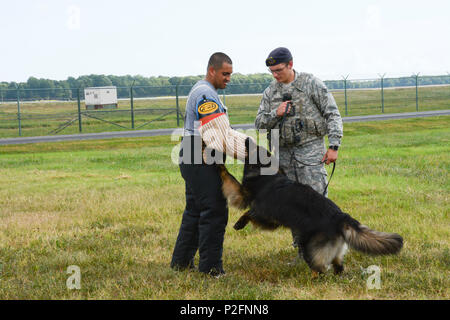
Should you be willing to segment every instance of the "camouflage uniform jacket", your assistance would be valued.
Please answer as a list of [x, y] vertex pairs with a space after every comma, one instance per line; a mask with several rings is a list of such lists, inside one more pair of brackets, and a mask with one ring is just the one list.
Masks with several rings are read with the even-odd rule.
[[299, 73], [295, 71], [295, 80], [289, 84], [285, 85], [274, 80], [264, 92], [260, 106], [256, 118], [255, 123], [256, 129], [267, 129], [268, 131], [279, 128], [282, 117], [276, 116], [276, 110], [282, 102], [283, 94], [290, 93], [297, 117], [301, 120], [302, 129], [299, 132], [299, 141], [295, 143], [292, 147], [300, 147], [310, 143], [322, 141], [324, 136], [328, 135], [329, 144], [339, 146], [343, 135], [343, 125], [339, 110], [333, 97], [323, 82], [311, 74], [305, 73]]

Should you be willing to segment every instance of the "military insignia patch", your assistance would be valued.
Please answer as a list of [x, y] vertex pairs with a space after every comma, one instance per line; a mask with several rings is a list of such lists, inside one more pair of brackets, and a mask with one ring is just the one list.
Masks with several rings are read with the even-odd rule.
[[271, 65], [269, 66], [275, 65], [276, 62], [274, 58], [273, 57], [269, 57], [266, 61], [267, 65]]
[[213, 113], [219, 109], [219, 108], [218, 104], [212, 101], [206, 101], [198, 106], [198, 113], [202, 115], [205, 115]]

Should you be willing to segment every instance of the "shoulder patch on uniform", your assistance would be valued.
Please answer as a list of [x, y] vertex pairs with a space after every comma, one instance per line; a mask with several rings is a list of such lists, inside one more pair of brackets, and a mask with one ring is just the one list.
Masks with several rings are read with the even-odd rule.
[[213, 101], [208, 101], [201, 103], [198, 107], [198, 113], [202, 115], [206, 115], [214, 112], [219, 109], [219, 108], [218, 104]]

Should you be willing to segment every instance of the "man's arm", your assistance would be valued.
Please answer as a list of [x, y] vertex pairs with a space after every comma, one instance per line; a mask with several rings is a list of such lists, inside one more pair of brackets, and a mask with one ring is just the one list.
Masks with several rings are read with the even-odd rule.
[[343, 125], [341, 116], [337, 105], [334, 98], [325, 85], [321, 80], [315, 78], [312, 84], [312, 96], [315, 102], [326, 121], [327, 125], [327, 132], [329, 144], [333, 146], [340, 146], [343, 135]]
[[245, 160], [246, 155], [245, 146], [245, 141], [248, 136], [231, 128], [228, 117], [214, 100], [210, 99], [204, 94], [203, 97], [197, 104], [197, 109], [198, 119], [201, 125], [198, 130], [206, 147], [215, 150], [241, 160]]
[[[343, 135], [343, 125], [341, 116], [337, 105], [332, 95], [326, 86], [321, 80], [314, 78], [312, 82], [312, 86], [313, 98], [315, 102], [326, 121], [327, 125], [327, 132], [329, 144], [331, 146], [340, 146]], [[324, 162], [328, 165], [329, 164], [336, 161], [338, 157], [338, 150], [328, 149], [322, 160]]]

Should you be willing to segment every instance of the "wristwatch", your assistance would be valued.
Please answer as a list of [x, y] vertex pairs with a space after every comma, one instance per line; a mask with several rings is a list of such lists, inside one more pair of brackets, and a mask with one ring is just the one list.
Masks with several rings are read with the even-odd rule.
[[336, 145], [332, 146], [334, 145], [330, 145], [329, 148], [330, 149], [337, 151], [339, 148], [340, 147]]

